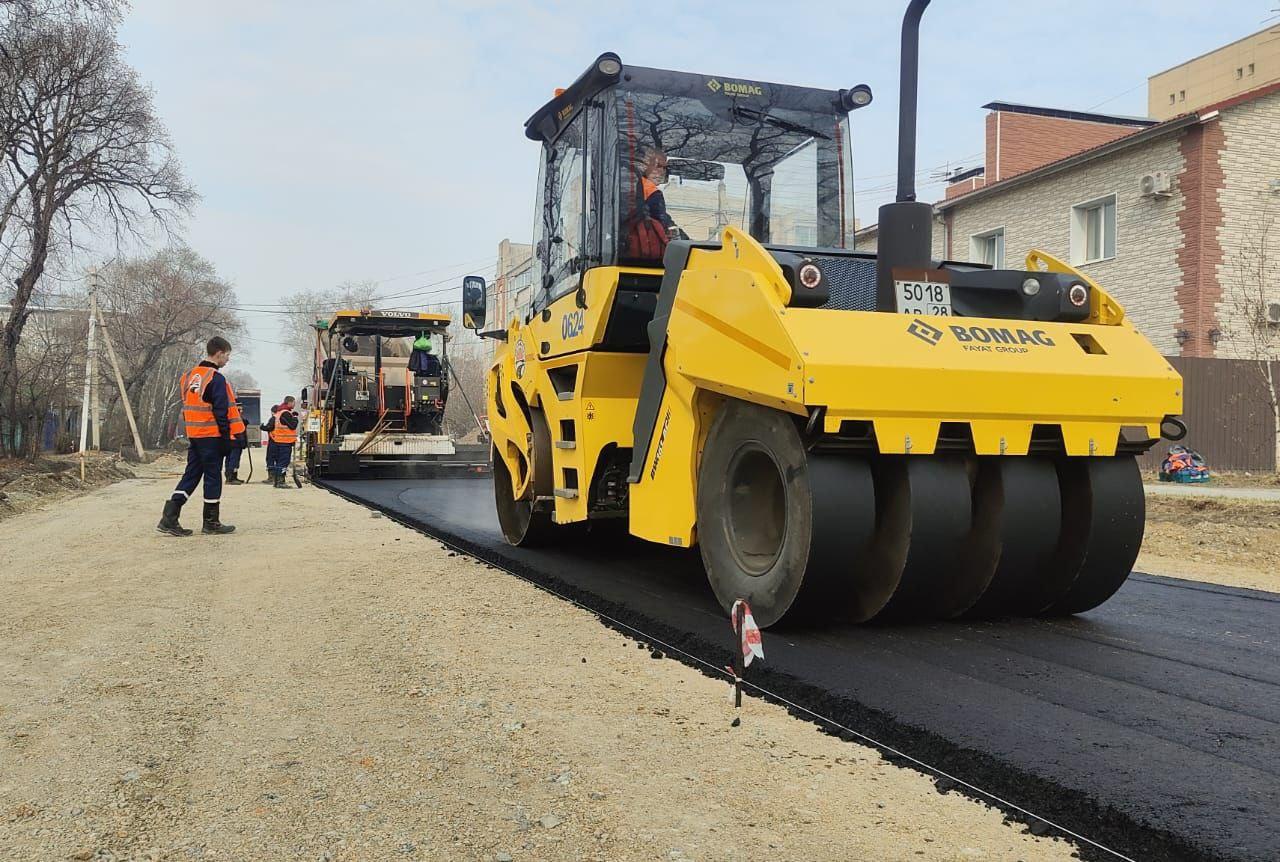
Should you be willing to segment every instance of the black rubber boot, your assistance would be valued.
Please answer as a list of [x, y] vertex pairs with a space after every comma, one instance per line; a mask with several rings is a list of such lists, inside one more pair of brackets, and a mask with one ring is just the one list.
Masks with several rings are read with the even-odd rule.
[[266, 477], [261, 481], [265, 484], [274, 484], [275, 480], [275, 474], [269, 470]]
[[276, 479], [274, 487], [278, 489], [291, 489], [286, 480], [286, 475], [282, 472], [276, 475]]
[[246, 483], [239, 479], [236, 471], [231, 471], [226, 473], [224, 483], [228, 485], [242, 485]]
[[202, 534], [229, 534], [235, 530], [234, 526], [221, 524], [219, 518], [219, 512], [220, 504], [216, 503], [205, 503], [204, 505]]
[[157, 525], [157, 530], [163, 533], [179, 537], [183, 537], [191, 535], [193, 531], [182, 527], [179, 521], [179, 516], [182, 505], [182, 501], [172, 497], [165, 502], [162, 518]]

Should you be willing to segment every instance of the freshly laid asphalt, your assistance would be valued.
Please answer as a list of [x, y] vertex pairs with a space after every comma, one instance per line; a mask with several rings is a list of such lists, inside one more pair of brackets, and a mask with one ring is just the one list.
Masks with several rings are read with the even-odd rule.
[[[1280, 860], [1280, 595], [1136, 574], [1114, 598], [1095, 611], [1069, 619], [771, 629], [764, 634], [765, 663], [750, 667], [747, 678], [774, 693], [1136, 859]], [[613, 530], [596, 530], [558, 549], [532, 551], [507, 546], [497, 526], [490, 482], [482, 479], [327, 479], [325, 485], [529, 579], [718, 667], [728, 663], [732, 641], [728, 622], [709, 590], [697, 553], [650, 545]], [[1080, 845], [1084, 859], [1116, 858], [1091, 846]]]

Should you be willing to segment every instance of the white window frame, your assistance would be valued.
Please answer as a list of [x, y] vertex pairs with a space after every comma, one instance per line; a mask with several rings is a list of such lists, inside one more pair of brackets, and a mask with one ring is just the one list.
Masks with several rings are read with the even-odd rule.
[[992, 266], [996, 269], [1003, 269], [1006, 249], [1005, 243], [1006, 235], [1006, 229], [1004, 225], [977, 233], [970, 236], [969, 259], [970, 263], [986, 263], [981, 259], [980, 250], [981, 245], [992, 239], [996, 239], [996, 249]]
[[[1119, 249], [1119, 195], [1113, 192], [1072, 205], [1070, 213], [1070, 260], [1072, 265], [1087, 265], [1116, 259]], [[1092, 258], [1087, 257], [1087, 213], [1095, 209], [1104, 209], [1103, 233], [1101, 238], [1102, 256]], [[1113, 251], [1109, 256], [1105, 253], [1107, 244], [1105, 214], [1105, 207], [1109, 202], [1113, 209], [1111, 246]]]

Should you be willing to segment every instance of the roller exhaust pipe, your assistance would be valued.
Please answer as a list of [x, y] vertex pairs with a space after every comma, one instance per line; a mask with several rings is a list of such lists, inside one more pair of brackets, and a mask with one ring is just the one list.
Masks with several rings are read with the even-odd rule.
[[897, 195], [894, 203], [880, 206], [878, 220], [877, 279], [877, 311], [896, 311], [894, 270], [924, 270], [932, 267], [932, 205], [916, 201], [915, 179], [916, 167], [919, 60], [919, 30], [922, 17], [931, 0], [911, 0], [904, 15], [901, 42]]

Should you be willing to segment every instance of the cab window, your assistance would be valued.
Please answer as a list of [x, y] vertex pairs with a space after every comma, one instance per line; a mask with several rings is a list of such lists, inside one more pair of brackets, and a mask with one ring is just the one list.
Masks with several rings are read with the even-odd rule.
[[541, 201], [539, 223], [535, 232], [541, 285], [534, 306], [539, 308], [569, 292], [577, 286], [582, 270], [599, 254], [591, 247], [599, 243], [591, 241], [594, 223], [588, 223], [590, 182], [589, 148], [587, 144], [590, 132], [589, 111], [582, 111], [544, 151], [544, 165], [541, 178]]

